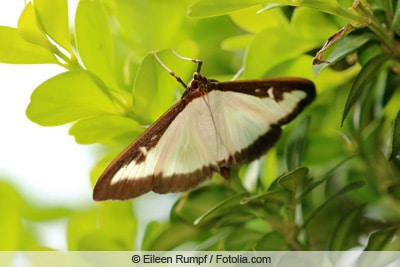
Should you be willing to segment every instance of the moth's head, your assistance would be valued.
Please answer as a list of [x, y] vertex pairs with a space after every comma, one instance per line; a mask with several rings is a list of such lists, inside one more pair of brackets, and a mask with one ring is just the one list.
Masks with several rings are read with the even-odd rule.
[[197, 72], [195, 72], [193, 75], [193, 80], [190, 82], [189, 87], [192, 89], [198, 89], [199, 87], [200, 82], [201, 84], [202, 76]]
[[182, 97], [184, 97], [187, 95], [192, 94], [192, 96], [198, 97], [204, 95], [210, 91], [216, 88], [216, 84], [212, 82], [215, 80], [210, 80], [203, 76], [198, 72], [193, 73], [193, 78], [186, 89]]

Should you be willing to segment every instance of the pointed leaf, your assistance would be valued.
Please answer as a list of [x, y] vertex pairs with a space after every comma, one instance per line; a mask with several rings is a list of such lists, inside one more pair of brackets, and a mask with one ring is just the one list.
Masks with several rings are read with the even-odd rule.
[[352, 31], [354, 30], [354, 28], [351, 24], [347, 24], [328, 38], [324, 45], [317, 53], [313, 60], [313, 65], [318, 65], [322, 63], [330, 63], [323, 59], [327, 58], [326, 54], [328, 51], [328, 55], [330, 54], [342, 39]]
[[[385, 53], [380, 43], [373, 40], [368, 42], [362, 46], [358, 49], [357, 50], [357, 57], [358, 61], [361, 66], [365, 66], [365, 64], [373, 58], [381, 54]], [[375, 38], [370, 38], [373, 39]]]
[[120, 115], [121, 111], [117, 109], [111, 97], [106, 89], [96, 77], [85, 71], [69, 71], [56, 76], [46, 81], [37, 87], [31, 96], [31, 101], [26, 112], [29, 119], [41, 125], [52, 126], [59, 125], [93, 116], [107, 114], [115, 114]]
[[311, 220], [330, 203], [334, 200], [348, 192], [359, 188], [364, 186], [366, 182], [362, 181], [357, 181], [347, 185], [336, 192], [327, 199], [318, 207], [311, 212], [307, 217], [304, 222], [302, 228], [306, 227]]
[[306, 146], [306, 142], [309, 126], [310, 128], [311, 117], [307, 116], [306, 118], [302, 120], [297, 122], [288, 139], [285, 149], [285, 158], [288, 169], [294, 169], [300, 166], [302, 162], [303, 157]]
[[199, 217], [194, 221], [195, 226], [196, 225], [198, 224], [211, 214], [224, 207], [228, 205], [233, 201], [234, 201], [235, 203], [238, 198], [242, 198], [245, 193], [240, 193], [236, 195], [235, 195], [225, 199], [225, 200], [220, 202], [214, 206], [212, 207]]
[[25, 7], [22, 13], [19, 18], [18, 23], [18, 32], [26, 41], [49, 48], [49, 50], [52, 49], [52, 45], [48, 39], [45, 32], [42, 28], [38, 21], [32, 2], [29, 2]]
[[397, 6], [396, 4], [393, 20], [393, 28], [394, 32], [398, 35], [400, 35], [400, 2], [397, 2]]
[[278, 184], [287, 189], [292, 193], [296, 193], [298, 187], [304, 183], [307, 178], [307, 175], [309, 171], [308, 168], [304, 167], [300, 167], [278, 178]]
[[368, 243], [364, 251], [381, 251], [395, 238], [397, 229], [395, 227], [394, 229], [390, 229], [378, 231], [373, 233], [369, 236]]
[[341, 123], [342, 125], [348, 113], [353, 106], [363, 93], [369, 93], [365, 91], [367, 85], [374, 80], [379, 72], [379, 70], [385, 62], [389, 60], [391, 56], [387, 54], [380, 54], [366, 63], [366, 64], [362, 69], [356, 78], [351, 88], [345, 104], [344, 110], [342, 116]]
[[307, 187], [303, 190], [302, 194], [303, 195], [299, 198], [302, 199], [308, 194], [311, 192], [317, 187], [325, 182], [329, 179], [336, 176], [332, 176], [332, 173], [340, 167], [345, 163], [347, 163], [349, 160], [359, 156], [358, 154], [354, 154], [356, 155], [352, 155], [345, 158], [337, 164], [323, 174], [321, 178], [315, 180], [311, 183], [307, 185]]
[[[372, 34], [366, 33], [367, 34], [355, 35], [347, 35], [335, 46], [327, 48], [325, 43], [324, 48], [320, 50], [314, 59], [313, 66], [313, 72], [315, 77], [320, 73], [326, 68], [334, 64], [355, 51], [374, 37]], [[317, 57], [319, 61], [319, 64], [317, 64]]]
[[392, 141], [391, 153], [389, 159], [390, 160], [394, 159], [395, 157], [400, 155], [400, 111], [399, 111], [394, 122], [394, 126], [393, 130]]
[[190, 192], [187, 196], [183, 197], [177, 201], [174, 205], [171, 216], [175, 216], [186, 221], [193, 222], [197, 218], [201, 216], [213, 207], [219, 203], [224, 201], [227, 197], [224, 187], [217, 186], [204, 186]]
[[67, 0], [34, 0], [33, 3], [37, 16], [42, 27], [45, 31], [54, 41], [72, 54], [70, 39], [69, 28], [68, 11], [68, 7]]
[[360, 220], [363, 210], [364, 206], [360, 206], [354, 209], [353, 209], [343, 216], [340, 220], [336, 227], [334, 232], [331, 237], [329, 244], [329, 250], [338, 251], [348, 250], [350, 248], [358, 245], [357, 237], [358, 237], [356, 229], [358, 229]]
[[[357, 262], [357, 266], [386, 266], [393, 265], [389, 264], [395, 261], [398, 262], [398, 255], [395, 253], [376, 253], [379, 252], [385, 251], [394, 252], [399, 251], [400, 245], [400, 241], [398, 237], [398, 227], [392, 227], [388, 229], [379, 230], [371, 234], [369, 237], [367, 246], [364, 251], [360, 256]], [[376, 252], [371, 254], [371, 251]]]
[[293, 196], [292, 192], [289, 191], [284, 189], [280, 189], [282, 190], [276, 190], [268, 192], [267, 193], [253, 196], [244, 198], [243, 199], [240, 203], [242, 204], [246, 204], [251, 202], [256, 201], [261, 199], [266, 201], [267, 202], [274, 202], [281, 203], [283, 204], [288, 203], [292, 200]]
[[22, 38], [18, 32], [18, 30], [14, 28], [4, 26], [0, 26], [0, 62], [14, 64], [29, 64], [52, 63], [58, 63], [58, 61], [50, 50], [42, 46], [31, 43]]
[[87, 69], [94, 73], [99, 77], [110, 87], [115, 87], [115, 79], [113, 45], [111, 31], [104, 8], [102, 5], [101, 1], [83, 0], [79, 2], [76, 12], [75, 21], [75, 37], [79, 55]]

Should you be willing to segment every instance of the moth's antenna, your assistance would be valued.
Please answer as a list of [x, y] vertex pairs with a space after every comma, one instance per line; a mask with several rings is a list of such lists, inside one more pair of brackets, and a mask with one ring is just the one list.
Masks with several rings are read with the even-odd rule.
[[245, 69], [245, 67], [241, 67], [237, 72], [232, 78], [231, 80], [234, 81], [241, 75], [242, 75]]
[[200, 73], [201, 68], [203, 63], [202, 60], [196, 59], [185, 57], [177, 53], [174, 49], [170, 49], [173, 54], [177, 57], [183, 60], [191, 61], [198, 64], [197, 71], [197, 73]]
[[179, 76], [178, 76], [164, 64], [158, 56], [156, 52], [157, 51], [153, 51], [153, 54], [155, 58], [163, 68], [167, 70], [171, 76], [173, 76], [186, 90], [187, 86]]

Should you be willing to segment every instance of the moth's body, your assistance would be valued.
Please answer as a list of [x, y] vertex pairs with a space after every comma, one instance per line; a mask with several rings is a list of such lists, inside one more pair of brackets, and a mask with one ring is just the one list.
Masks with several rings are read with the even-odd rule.
[[291, 120], [307, 105], [314, 99], [315, 95], [314, 85], [310, 81], [299, 78], [286, 78], [222, 82], [210, 80], [196, 72], [193, 79], [187, 87], [180, 100], [163, 115], [136, 140], [121, 153], [106, 169], [100, 177], [95, 187], [93, 196], [95, 200], [118, 199], [126, 199], [133, 198], [152, 190], [157, 193], [180, 192], [189, 190], [212, 176], [214, 172], [222, 172], [225, 176], [227, 168], [249, 162], [260, 157], [278, 140], [281, 133], [281, 126]]

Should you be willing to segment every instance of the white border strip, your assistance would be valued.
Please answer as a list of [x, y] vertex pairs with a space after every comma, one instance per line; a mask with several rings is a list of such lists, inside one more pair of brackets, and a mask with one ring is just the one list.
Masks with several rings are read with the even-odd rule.
[[183, 266], [187, 267], [196, 266], [216, 266], [220, 267], [237, 266], [243, 267], [248, 266], [267, 266], [298, 267], [306, 266], [310, 267], [314, 266], [319, 267], [332, 267], [336, 266], [345, 267], [373, 267], [377, 266], [400, 267], [400, 252], [394, 251], [381, 252], [377, 251], [371, 252], [354, 251], [338, 252], [333, 252], [321, 251], [315, 252], [305, 251], [283, 252], [245, 252], [189, 251], [159, 252], [147, 251], [117, 252], [84, 252], [50, 251], [10, 251], [8, 252], [0, 252], [0, 266], [23, 267], [45, 267], [49, 266], [62, 267], [66, 266], [81, 267], [97, 266], [106, 267], [121, 267], [144, 266], [148, 267], [157, 266], [176, 267]]

